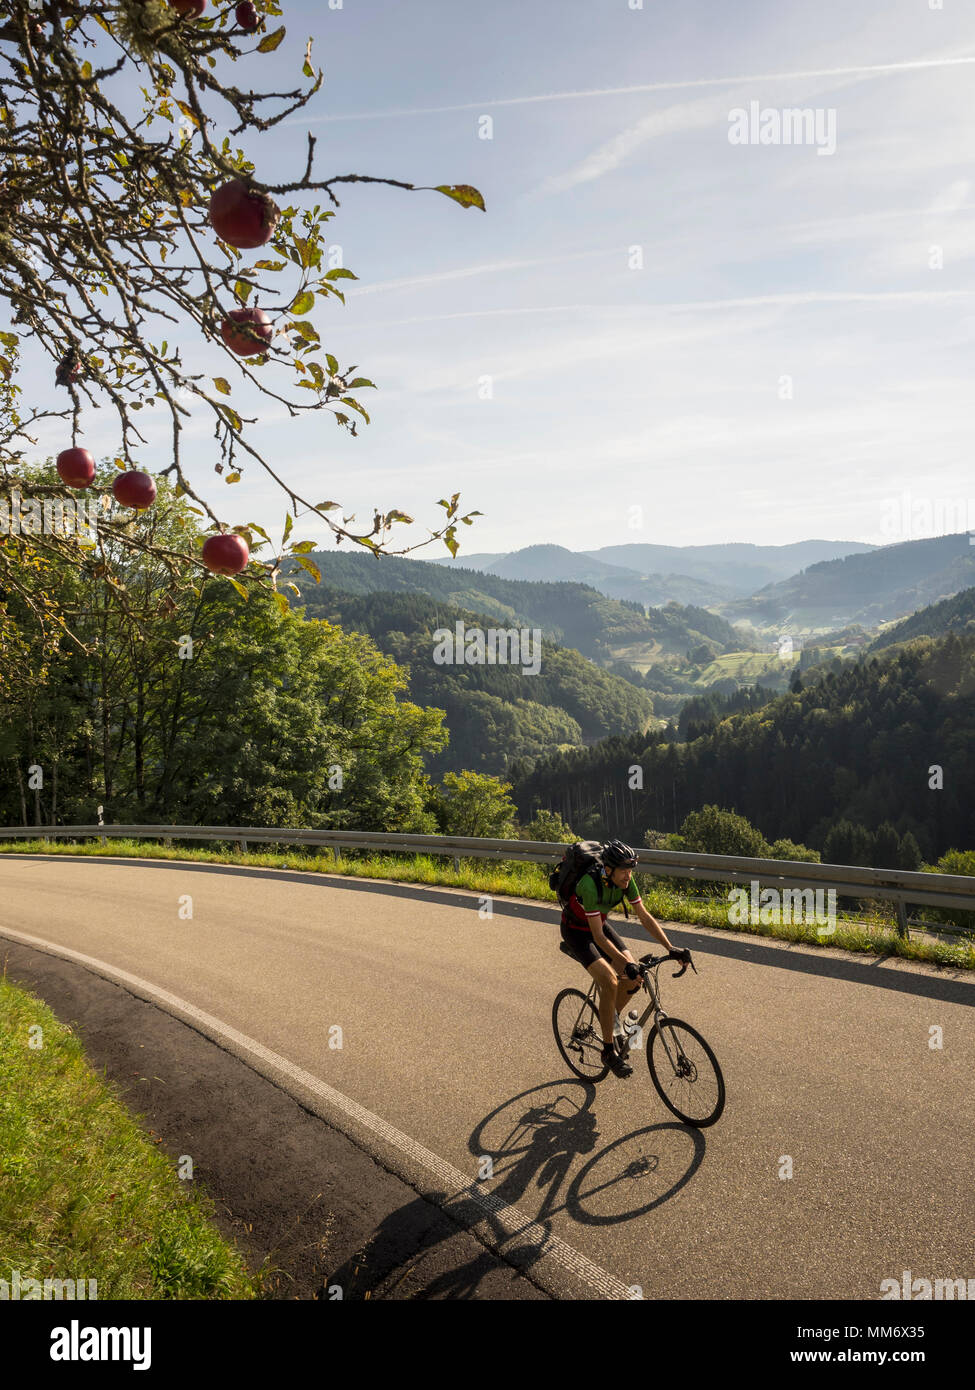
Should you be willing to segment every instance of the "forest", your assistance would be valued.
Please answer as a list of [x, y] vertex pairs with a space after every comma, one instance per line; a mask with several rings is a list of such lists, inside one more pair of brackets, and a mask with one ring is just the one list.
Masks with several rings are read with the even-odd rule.
[[843, 820], [872, 833], [889, 821], [900, 838], [910, 834], [929, 861], [953, 847], [975, 847], [975, 635], [951, 633], [940, 639], [922, 638], [890, 653], [813, 668], [793, 680], [790, 690], [753, 710], [744, 709], [721, 716], [705, 702], [688, 710], [684, 731], [698, 736], [680, 743], [677, 731], [625, 736], [511, 765], [515, 801], [523, 815], [536, 806], [550, 808], [583, 833], [611, 832], [641, 843], [647, 830], [676, 832], [687, 814], [711, 803], [742, 814], [770, 840], [784, 837], [821, 850], [834, 826]]

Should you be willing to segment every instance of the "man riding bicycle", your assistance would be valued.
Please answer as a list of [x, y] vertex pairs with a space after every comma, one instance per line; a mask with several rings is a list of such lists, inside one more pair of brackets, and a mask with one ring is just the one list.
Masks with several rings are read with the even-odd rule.
[[632, 1068], [617, 1051], [614, 1038], [614, 1022], [628, 999], [642, 988], [636, 960], [607, 919], [609, 912], [623, 901], [634, 908], [637, 918], [654, 938], [678, 959], [690, 962], [690, 951], [673, 948], [660, 924], [644, 907], [631, 873], [638, 862], [634, 851], [619, 840], [611, 840], [602, 850], [603, 869], [596, 867], [580, 877], [562, 915], [561, 935], [570, 952], [597, 982], [599, 994], [599, 1014], [603, 1040], [602, 1060], [619, 1077], [632, 1075]]

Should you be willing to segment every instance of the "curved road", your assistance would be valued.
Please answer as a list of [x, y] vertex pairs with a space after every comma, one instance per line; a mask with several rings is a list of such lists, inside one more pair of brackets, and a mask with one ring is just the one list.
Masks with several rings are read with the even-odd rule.
[[[481, 917], [477, 894], [282, 871], [143, 861], [0, 857], [0, 955], [55, 952], [156, 1002], [278, 1085], [377, 1160], [355, 1179], [360, 1192], [394, 1173], [523, 1275], [524, 1294], [472, 1289], [473, 1297], [799, 1299], [877, 1299], [884, 1278], [974, 1278], [971, 1220], [975, 1165], [975, 980], [956, 972], [668, 924], [672, 941], [692, 947], [699, 972], [675, 981], [662, 970], [664, 1008], [700, 1028], [723, 1065], [729, 1099], [719, 1124], [697, 1133], [676, 1122], [655, 1096], [642, 1053], [633, 1054], [634, 1076], [589, 1086], [567, 1073], [551, 1036], [553, 995], [566, 984], [587, 985], [582, 970], [558, 951], [557, 913], [534, 904], [496, 900], [492, 917]], [[655, 947], [640, 927], [618, 923], [637, 954]], [[942, 1030], [942, 1047], [930, 1047], [933, 1028]]]

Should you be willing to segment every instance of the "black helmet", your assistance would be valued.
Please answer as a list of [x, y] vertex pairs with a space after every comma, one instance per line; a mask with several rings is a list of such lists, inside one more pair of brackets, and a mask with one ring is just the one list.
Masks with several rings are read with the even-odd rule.
[[611, 870], [620, 867], [636, 868], [638, 862], [637, 855], [629, 846], [617, 839], [613, 839], [603, 847], [602, 857], [605, 867]]

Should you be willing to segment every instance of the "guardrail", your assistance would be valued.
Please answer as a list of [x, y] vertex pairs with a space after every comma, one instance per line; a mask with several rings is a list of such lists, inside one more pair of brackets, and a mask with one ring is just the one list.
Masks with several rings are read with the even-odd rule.
[[[763, 887], [835, 889], [837, 895], [892, 899], [896, 905], [899, 935], [907, 936], [909, 925], [928, 925], [908, 922], [907, 904], [975, 910], [975, 877], [911, 871], [647, 849], [638, 849], [638, 871], [682, 878], [748, 883], [757, 879]], [[430, 853], [452, 858], [458, 870], [460, 857], [554, 864], [565, 850], [561, 843], [383, 832], [320, 830], [258, 827], [99, 824], [95, 825], [0, 827], [0, 839], [142, 839], [224, 841], [238, 842], [246, 853], [248, 842], [331, 847], [337, 861], [342, 848], [360, 848], [405, 853]], [[932, 923], [929, 928], [945, 934], [963, 934], [965, 929]]]

